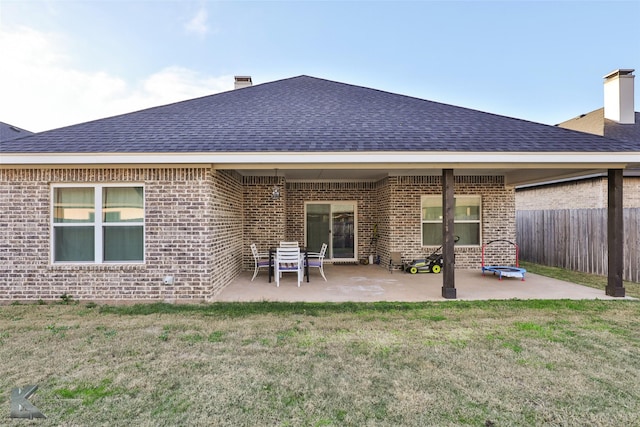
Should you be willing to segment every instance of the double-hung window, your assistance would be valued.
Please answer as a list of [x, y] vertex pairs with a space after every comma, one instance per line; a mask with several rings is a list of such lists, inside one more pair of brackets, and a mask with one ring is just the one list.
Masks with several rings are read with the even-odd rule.
[[[460, 238], [456, 245], [465, 245], [469, 246], [480, 245], [481, 219], [481, 196], [477, 195], [459, 195], [455, 196], [454, 219], [454, 234]], [[442, 225], [443, 219], [442, 196], [422, 196], [421, 204], [422, 218], [422, 246], [439, 246], [443, 244], [442, 239]]]
[[138, 263], [144, 261], [144, 188], [140, 185], [57, 185], [52, 188], [52, 259], [54, 263]]

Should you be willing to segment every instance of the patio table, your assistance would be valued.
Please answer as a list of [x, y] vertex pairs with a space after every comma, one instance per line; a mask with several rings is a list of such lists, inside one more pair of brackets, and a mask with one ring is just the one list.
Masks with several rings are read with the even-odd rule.
[[[269, 269], [268, 280], [270, 284], [274, 273], [274, 259], [277, 248], [269, 248]], [[308, 256], [308, 252], [306, 248], [303, 247], [299, 249], [301, 253], [304, 254], [304, 274], [306, 278], [306, 282], [309, 283], [309, 275]]]

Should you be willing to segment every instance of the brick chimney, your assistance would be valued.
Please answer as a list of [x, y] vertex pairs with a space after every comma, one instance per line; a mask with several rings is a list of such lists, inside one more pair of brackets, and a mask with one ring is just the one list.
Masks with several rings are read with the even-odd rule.
[[252, 86], [252, 80], [250, 76], [235, 76], [235, 82], [234, 89], [237, 89]]
[[634, 97], [634, 69], [618, 69], [604, 76], [604, 118], [623, 124], [635, 124]]

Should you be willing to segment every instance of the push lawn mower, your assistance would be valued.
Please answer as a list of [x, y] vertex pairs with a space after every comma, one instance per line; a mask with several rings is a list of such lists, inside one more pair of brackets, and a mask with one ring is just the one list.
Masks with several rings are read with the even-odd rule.
[[[441, 252], [442, 246], [441, 246], [435, 250], [435, 251], [425, 258], [421, 259], [414, 260], [405, 267], [405, 271], [412, 274], [421, 273], [432, 273], [437, 274], [441, 272], [444, 263], [443, 256]], [[457, 242], [459, 240], [459, 236], [455, 236], [454, 242]]]

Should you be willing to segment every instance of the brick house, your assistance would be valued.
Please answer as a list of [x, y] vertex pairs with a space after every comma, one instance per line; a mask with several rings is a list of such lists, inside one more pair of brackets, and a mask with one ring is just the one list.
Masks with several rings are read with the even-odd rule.
[[[515, 186], [601, 170], [617, 177], [631, 164], [640, 163], [640, 156], [630, 144], [588, 134], [308, 76], [301, 76], [253, 86], [241, 79], [241, 89], [40, 133], [1, 143], [0, 156], [0, 300], [53, 300], [66, 293], [76, 299], [106, 301], [208, 300], [252, 266], [250, 243], [266, 248], [282, 240], [296, 240], [315, 250], [322, 242], [329, 242], [328, 262], [354, 262], [373, 253], [386, 265], [393, 250], [412, 258], [429, 252], [444, 243], [443, 298], [455, 298], [455, 268], [479, 268], [482, 244], [495, 239], [515, 240]], [[514, 264], [513, 253], [491, 253], [497, 264]], [[622, 281], [613, 283], [607, 293], [623, 296]], [[618, 187], [610, 187], [621, 206], [622, 194]], [[453, 234], [462, 236], [454, 249]], [[615, 211], [609, 221], [618, 221]], [[610, 237], [615, 246], [619, 236]]]
[[[588, 222], [597, 222], [608, 205], [608, 175], [593, 170], [588, 175], [524, 186], [516, 189], [516, 206], [518, 221], [518, 235], [524, 242], [523, 258], [534, 262], [596, 274], [606, 274], [607, 265], [598, 254], [606, 255], [607, 249], [594, 234], [579, 233], [571, 237], [571, 242], [559, 234], [555, 240], [545, 237], [544, 229], [582, 230]], [[634, 69], [618, 69], [604, 76], [604, 107], [560, 123], [558, 127], [584, 132], [630, 143], [634, 146], [636, 151], [640, 151], [640, 114], [634, 110]], [[624, 235], [624, 280], [637, 281], [640, 276], [640, 241], [636, 231], [640, 228], [637, 211], [640, 207], [640, 168], [630, 167], [623, 171], [623, 206], [625, 210]], [[593, 255], [588, 263], [575, 258], [580, 249], [587, 246]]]
[[[634, 69], [618, 69], [604, 76], [604, 107], [576, 117], [558, 124], [558, 127], [584, 132], [634, 144], [636, 151], [640, 151], [640, 113], [634, 110]], [[516, 210], [577, 209], [607, 208], [607, 175], [594, 171], [588, 175], [521, 187], [516, 190]], [[624, 208], [640, 208], [640, 168], [630, 168], [623, 171], [624, 201]]]

